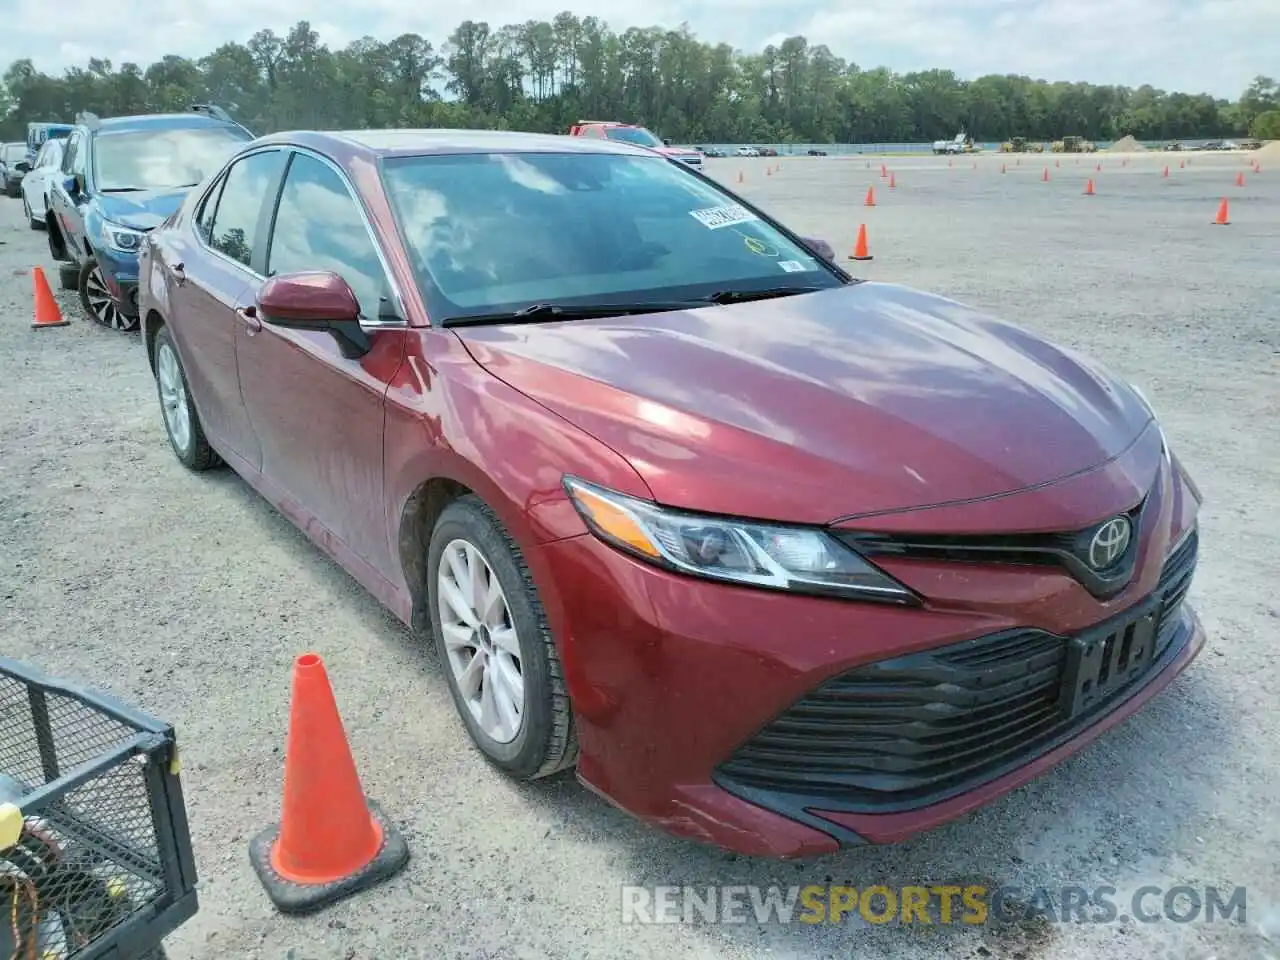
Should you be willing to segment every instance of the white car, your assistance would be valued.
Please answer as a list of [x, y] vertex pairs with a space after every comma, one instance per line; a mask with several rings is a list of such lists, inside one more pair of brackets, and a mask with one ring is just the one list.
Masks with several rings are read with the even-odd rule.
[[44, 229], [46, 212], [48, 208], [48, 197], [57, 178], [62, 176], [61, 169], [64, 148], [66, 141], [61, 139], [48, 139], [38, 153], [33, 167], [22, 180], [21, 192], [25, 214], [33, 231]]
[[742, 157], [758, 157], [761, 155], [759, 150], [755, 147], [743, 146], [738, 148], [737, 152], [737, 156]]

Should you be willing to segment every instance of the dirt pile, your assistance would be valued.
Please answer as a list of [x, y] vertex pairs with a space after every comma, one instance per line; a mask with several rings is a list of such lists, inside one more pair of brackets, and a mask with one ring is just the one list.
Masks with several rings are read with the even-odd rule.
[[1275, 165], [1280, 164], [1280, 140], [1276, 140], [1265, 144], [1259, 149], [1250, 154], [1261, 164], [1268, 164]]
[[1142, 152], [1147, 149], [1131, 135], [1127, 135], [1107, 148], [1107, 152]]

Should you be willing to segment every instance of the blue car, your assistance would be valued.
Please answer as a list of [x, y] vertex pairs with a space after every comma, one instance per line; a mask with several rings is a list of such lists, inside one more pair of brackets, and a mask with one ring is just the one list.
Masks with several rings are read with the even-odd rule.
[[255, 137], [218, 107], [197, 104], [187, 113], [106, 118], [82, 113], [67, 140], [61, 171], [51, 187], [46, 223], [50, 252], [57, 264], [62, 288], [78, 290], [84, 310], [94, 321], [118, 330], [135, 330], [139, 322], [137, 303], [138, 253], [144, 236], [178, 209], [188, 191], [222, 166], [227, 156]]

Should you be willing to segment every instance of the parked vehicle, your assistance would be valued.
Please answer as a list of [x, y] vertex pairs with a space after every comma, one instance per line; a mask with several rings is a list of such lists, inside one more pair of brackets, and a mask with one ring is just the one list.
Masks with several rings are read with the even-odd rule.
[[1097, 153], [1097, 147], [1095, 143], [1080, 136], [1066, 136], [1061, 140], [1053, 142], [1051, 146], [1051, 153]]
[[1002, 143], [999, 149], [999, 153], [1044, 153], [1044, 143], [1028, 141], [1026, 137], [1015, 137], [1010, 140]]
[[434, 640], [456, 707], [479, 752], [514, 778], [534, 779], [567, 768], [619, 805], [661, 828], [751, 854], [793, 856], [827, 852], [848, 841], [890, 842], [949, 820], [1028, 781], [1137, 709], [1185, 668], [1205, 643], [1198, 619], [1183, 601], [1196, 564], [1199, 498], [1141, 392], [1079, 355], [943, 297], [848, 276], [823, 242], [804, 239], [730, 191], [644, 149], [613, 141], [491, 131], [390, 131], [272, 134], [244, 148], [142, 242], [142, 330], [172, 451], [192, 471], [227, 462], [400, 618]]
[[809, 149], [807, 152], [807, 156], [824, 157], [828, 155], [827, 151], [822, 150], [818, 149]]
[[676, 146], [668, 139], [659, 138], [645, 127], [612, 121], [600, 121], [584, 120], [570, 128], [570, 136], [604, 139], [633, 144], [650, 149], [669, 158], [700, 169], [703, 162], [703, 155], [700, 151]]
[[760, 157], [761, 155], [759, 148], [751, 146], [740, 146], [736, 152], [737, 156], [742, 157]]
[[64, 153], [65, 141], [57, 138], [47, 140], [41, 147], [31, 170], [22, 181], [21, 190], [25, 215], [33, 231], [46, 229], [45, 219], [48, 213], [49, 193], [61, 175], [61, 166]]
[[974, 140], [961, 130], [951, 141], [940, 140], [933, 143], [932, 152], [936, 155], [955, 155], [963, 153], [972, 153], [975, 149]]
[[26, 152], [26, 144], [21, 142], [0, 143], [0, 188], [8, 198], [17, 198], [20, 194], [20, 185], [30, 167]]
[[189, 113], [134, 116], [103, 119], [84, 113], [68, 139], [60, 172], [50, 192], [46, 224], [51, 255], [58, 266], [62, 288], [78, 290], [85, 311], [92, 320], [116, 329], [131, 330], [138, 326], [137, 287], [137, 252], [145, 235], [179, 207], [185, 194], [253, 135], [216, 106], [196, 105]]
[[35, 159], [44, 143], [51, 139], [66, 139], [73, 128], [72, 124], [52, 122], [32, 122], [28, 124], [26, 145], [29, 162], [34, 165]]

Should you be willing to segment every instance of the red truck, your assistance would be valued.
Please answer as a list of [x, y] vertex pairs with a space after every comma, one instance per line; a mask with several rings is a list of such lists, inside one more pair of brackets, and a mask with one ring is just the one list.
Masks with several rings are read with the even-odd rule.
[[687, 164], [696, 169], [701, 169], [703, 165], [703, 154], [696, 150], [674, 146], [668, 141], [661, 139], [643, 126], [612, 121], [582, 120], [570, 128], [569, 135], [613, 140], [627, 142], [651, 149], [673, 159]]

